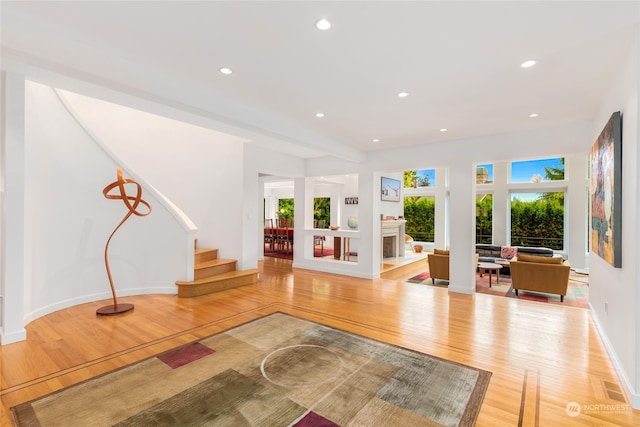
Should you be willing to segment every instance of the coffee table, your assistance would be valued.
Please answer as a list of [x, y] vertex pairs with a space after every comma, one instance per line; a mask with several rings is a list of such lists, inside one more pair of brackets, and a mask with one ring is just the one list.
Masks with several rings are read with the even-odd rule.
[[492, 281], [492, 273], [496, 273], [496, 283], [499, 283], [499, 272], [504, 266], [496, 263], [480, 262], [479, 261], [478, 266], [481, 278], [484, 272], [489, 274], [489, 287], [491, 287]]
[[495, 258], [495, 263], [503, 266], [504, 267], [509, 267], [510, 265], [510, 259], [499, 258]]

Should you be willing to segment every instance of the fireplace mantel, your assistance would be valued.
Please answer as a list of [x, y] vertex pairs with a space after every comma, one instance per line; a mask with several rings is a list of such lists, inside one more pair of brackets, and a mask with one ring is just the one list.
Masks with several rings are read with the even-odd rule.
[[396, 228], [400, 226], [404, 226], [405, 223], [406, 225], [406, 220], [402, 219], [397, 219], [399, 220], [382, 220], [381, 223], [382, 228]]

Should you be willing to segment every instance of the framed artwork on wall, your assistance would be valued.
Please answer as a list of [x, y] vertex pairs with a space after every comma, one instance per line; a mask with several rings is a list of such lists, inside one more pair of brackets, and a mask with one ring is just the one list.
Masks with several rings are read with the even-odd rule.
[[345, 200], [345, 204], [347, 205], [351, 205], [358, 204], [358, 197], [346, 197]]
[[400, 200], [401, 181], [399, 180], [386, 177], [381, 177], [381, 201], [390, 201], [399, 202]]
[[590, 245], [591, 251], [597, 254], [614, 267], [621, 268], [621, 221], [622, 195], [621, 191], [622, 181], [622, 124], [620, 112], [614, 112], [592, 147], [590, 159], [591, 168], [590, 199], [591, 208], [590, 235]]

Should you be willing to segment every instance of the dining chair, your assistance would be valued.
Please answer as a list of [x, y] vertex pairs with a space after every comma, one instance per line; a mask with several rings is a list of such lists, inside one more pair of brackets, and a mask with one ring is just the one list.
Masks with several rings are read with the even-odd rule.
[[284, 221], [281, 221], [279, 225], [276, 230], [276, 247], [278, 252], [283, 252], [288, 253], [292, 251], [293, 241], [293, 227], [291, 227], [291, 221], [288, 219]]
[[269, 251], [273, 252], [275, 250], [277, 237], [273, 222], [273, 219], [264, 219], [264, 243], [269, 245]]
[[291, 252], [293, 251], [294, 237], [294, 218], [288, 218], [287, 225], [287, 241]]
[[[321, 235], [314, 235], [314, 252], [316, 246], [320, 246], [321, 248], [321, 255], [323, 255], [325, 236]], [[314, 228], [317, 228], [322, 229], [326, 228], [326, 220], [315, 220], [314, 218]]]

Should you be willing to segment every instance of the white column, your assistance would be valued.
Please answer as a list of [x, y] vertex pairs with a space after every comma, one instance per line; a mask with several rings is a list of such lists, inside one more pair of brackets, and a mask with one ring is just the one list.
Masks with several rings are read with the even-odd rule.
[[493, 186], [494, 190], [493, 197], [493, 215], [492, 220], [493, 236], [492, 243], [496, 245], [506, 246], [509, 242], [510, 228], [510, 217], [509, 213], [510, 205], [510, 197], [508, 189], [509, 162], [498, 162], [493, 164]]
[[313, 240], [312, 236], [306, 240], [304, 230], [308, 216], [313, 217], [313, 181], [302, 177], [294, 178], [294, 237], [293, 252], [294, 262], [293, 266], [295, 267], [296, 259], [302, 259], [306, 256], [313, 256]]
[[568, 190], [565, 196], [565, 230], [564, 247], [572, 267], [577, 268], [587, 268], [587, 243], [589, 229], [587, 227], [588, 204], [587, 197], [588, 192], [587, 169], [587, 156], [582, 154], [565, 157], [565, 177], [568, 181]]
[[[313, 228], [313, 220], [314, 200], [315, 194], [314, 190], [315, 184], [315, 178], [300, 178], [295, 180], [295, 197], [294, 234], [294, 263], [300, 262], [297, 260], [313, 258], [314, 245], [312, 236], [307, 236], [303, 229]], [[300, 204], [301, 200], [304, 203]]]
[[450, 184], [450, 219], [451, 223], [450, 230], [450, 283], [448, 288], [450, 292], [457, 292], [471, 294], [475, 292], [475, 190], [475, 165], [471, 163], [453, 164], [449, 170]]
[[[304, 228], [313, 228], [314, 224], [313, 212], [314, 210], [314, 200], [316, 196], [315, 191], [315, 178], [305, 178], [304, 181]], [[300, 215], [296, 212], [294, 218], [296, 218]]]
[[435, 179], [436, 183], [435, 190], [435, 205], [434, 236], [434, 247], [440, 249], [444, 249], [448, 246], [447, 235], [447, 225], [448, 221], [447, 212], [447, 172], [446, 168], [441, 167], [435, 169]]
[[2, 73], [3, 105], [2, 159], [4, 205], [2, 260], [2, 300], [0, 338], [3, 345], [27, 339], [24, 327], [25, 261], [25, 170], [25, 81], [24, 76], [8, 73]]
[[264, 236], [263, 232], [264, 220], [269, 217], [268, 210], [268, 206], [266, 203], [266, 198], [264, 184], [264, 180], [258, 177], [258, 186], [257, 191], [258, 195], [256, 201], [256, 216], [258, 231], [256, 235], [257, 253], [257, 260], [260, 261], [264, 259]]
[[[369, 274], [373, 278], [380, 278], [381, 256], [380, 254], [381, 248], [378, 242], [381, 230], [380, 225], [380, 175], [372, 172], [359, 172], [358, 179], [358, 189], [359, 205], [358, 209], [360, 213], [358, 220], [359, 224], [358, 229], [359, 233], [358, 250], [358, 269], [364, 274]], [[371, 215], [364, 215], [367, 211]]]
[[327, 226], [331, 225], [346, 228], [346, 219], [342, 218], [342, 185], [332, 185], [330, 188], [330, 224], [327, 224]]

